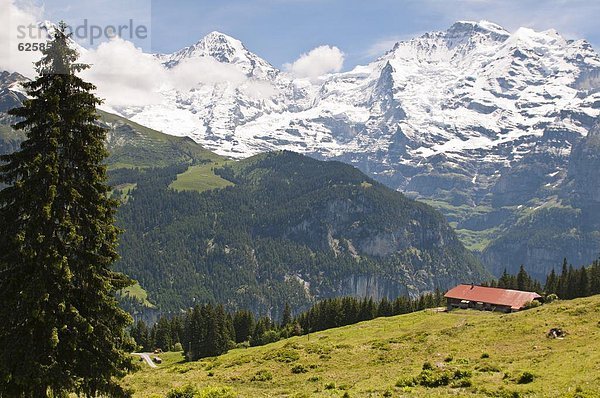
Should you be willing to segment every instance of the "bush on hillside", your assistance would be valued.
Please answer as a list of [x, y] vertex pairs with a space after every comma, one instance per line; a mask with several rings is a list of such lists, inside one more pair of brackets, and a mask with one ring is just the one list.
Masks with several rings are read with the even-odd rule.
[[423, 369], [419, 375], [414, 377], [400, 380], [396, 383], [396, 387], [407, 387], [422, 386], [432, 388], [444, 386], [461, 387], [467, 387], [471, 386], [471, 372], [462, 370], [445, 370]]
[[517, 383], [520, 384], [527, 384], [533, 382], [533, 381], [535, 377], [531, 372], [525, 371], [517, 378]]
[[191, 385], [187, 385], [187, 386], [172, 389], [167, 393], [166, 398], [196, 398], [198, 393], [198, 391], [195, 387]]
[[524, 307], [524, 309], [529, 309], [536, 308], [540, 306], [541, 306], [541, 304], [540, 302], [536, 300], [532, 300], [532, 301], [526, 303]]
[[273, 377], [271, 372], [267, 370], [259, 370], [251, 379], [251, 381], [268, 381], [272, 380]]

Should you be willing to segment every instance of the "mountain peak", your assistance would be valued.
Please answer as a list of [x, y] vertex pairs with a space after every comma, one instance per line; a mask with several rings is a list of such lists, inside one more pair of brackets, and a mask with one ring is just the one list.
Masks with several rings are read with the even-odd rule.
[[279, 72], [273, 67], [269, 63], [247, 49], [241, 41], [219, 31], [212, 31], [196, 43], [172, 54], [165, 56], [160, 56], [161, 59], [165, 60], [164, 64], [170, 68], [175, 66], [186, 59], [201, 58], [209, 57], [219, 62], [236, 65], [248, 76], [261, 79], [272, 78]]
[[510, 33], [501, 26], [492, 22], [486, 20], [474, 21], [466, 20], [462, 20], [454, 23], [448, 30], [478, 30], [492, 32], [500, 34], [509, 35]]
[[473, 36], [477, 34], [481, 34], [495, 41], [505, 41], [510, 35], [510, 33], [499, 25], [485, 20], [479, 21], [456, 21], [446, 32], [446, 36], [453, 38], [469, 36]]
[[204, 57], [211, 57], [222, 63], [233, 63], [238, 59], [243, 58], [248, 52], [241, 41], [218, 31], [213, 31], [206, 35], [199, 41], [193, 45], [183, 49], [175, 54], [181, 54], [187, 58]]
[[205, 35], [200, 41], [212, 41], [216, 40], [221, 41], [236, 42], [240, 42], [240, 41], [231, 36], [221, 32], [217, 31], [211, 31], [211, 32]]
[[235, 53], [237, 51], [241, 51], [246, 50], [242, 42], [226, 34], [216, 31], [212, 31], [205, 36], [198, 42], [194, 46], [200, 47], [206, 50], [206, 51], [221, 54], [225, 52]]

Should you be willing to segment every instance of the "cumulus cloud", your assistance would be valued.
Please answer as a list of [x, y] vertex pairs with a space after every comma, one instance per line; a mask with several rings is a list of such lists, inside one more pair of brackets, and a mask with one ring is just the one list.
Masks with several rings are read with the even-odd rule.
[[185, 59], [172, 68], [166, 68], [158, 57], [143, 52], [132, 43], [120, 38], [114, 38], [99, 45], [97, 49], [82, 51], [82, 62], [90, 64], [91, 68], [82, 73], [83, 77], [96, 85], [98, 95], [106, 100], [106, 104], [114, 107], [127, 106], [141, 106], [161, 103], [163, 98], [161, 93], [167, 90], [175, 89], [181, 92], [186, 92], [200, 85], [225, 85], [232, 89], [238, 89], [253, 98], [266, 98], [275, 94], [275, 88], [268, 82], [248, 78], [242, 70], [231, 64], [221, 63], [210, 57]]
[[302, 54], [297, 60], [290, 64], [285, 64], [284, 68], [296, 77], [314, 79], [325, 74], [333, 72], [339, 72], [342, 68], [345, 55], [339, 48], [325, 45], [313, 49], [307, 53]]
[[221, 63], [212, 58], [205, 57], [199, 58], [185, 59], [174, 67], [169, 70], [169, 81], [176, 89], [183, 90], [189, 89], [200, 84], [217, 84], [226, 82], [235, 87], [240, 86], [248, 80], [247, 76], [239, 69], [235, 66], [230, 64]]
[[114, 38], [99, 45], [97, 49], [83, 52], [81, 58], [82, 62], [90, 64], [91, 68], [82, 73], [82, 77], [89, 80], [97, 86], [98, 95], [106, 100], [109, 105], [130, 105], [139, 106], [160, 102], [158, 92], [168, 79], [167, 72], [158, 59], [135, 47], [131, 42], [118, 38]]
[[[234, 65], [220, 62], [210, 57], [185, 59], [172, 68], [165, 67], [160, 59], [151, 54], [145, 53], [131, 42], [115, 36], [94, 48], [86, 49], [77, 45], [81, 62], [90, 64], [91, 68], [81, 72], [81, 77], [96, 85], [99, 97], [103, 98], [108, 106], [117, 108], [125, 106], [142, 106], [162, 103], [164, 92], [173, 89], [184, 93], [200, 85], [222, 85], [230, 89], [237, 89], [253, 99], [266, 99], [276, 94], [276, 88], [269, 82], [249, 78], [244, 72]], [[44, 10], [13, 0], [0, 0], [0, 22], [4, 28], [0, 30], [0, 70], [16, 71], [31, 78], [37, 75], [32, 64], [40, 58], [40, 52], [20, 52], [17, 48], [17, 35], [21, 27], [37, 26], [38, 22], [44, 19]], [[19, 41], [46, 42], [46, 31], [36, 32]]]
[[19, 44], [45, 43], [46, 39], [46, 33], [37, 28], [37, 24], [42, 18], [44, 11], [43, 7], [37, 7], [31, 3], [25, 3], [21, 2], [17, 5], [14, 0], [0, 0], [0, 48], [0, 70], [5, 70], [13, 72], [18, 72], [26, 76], [31, 77], [35, 76], [35, 70], [33, 63], [39, 59], [40, 53], [36, 51], [19, 51]]

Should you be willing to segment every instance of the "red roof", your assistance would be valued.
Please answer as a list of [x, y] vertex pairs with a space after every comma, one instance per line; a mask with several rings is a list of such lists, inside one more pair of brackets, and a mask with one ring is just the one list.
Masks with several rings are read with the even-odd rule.
[[461, 284], [448, 291], [443, 297], [478, 302], [488, 303], [494, 305], [509, 306], [513, 309], [520, 309], [528, 302], [541, 297], [537, 293], [506, 289], [486, 287], [474, 285]]

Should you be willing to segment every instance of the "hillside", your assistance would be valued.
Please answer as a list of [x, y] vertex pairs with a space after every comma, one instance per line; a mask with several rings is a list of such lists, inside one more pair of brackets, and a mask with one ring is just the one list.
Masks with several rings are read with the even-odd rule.
[[[123, 169], [112, 171], [113, 181], [137, 186], [128, 195], [127, 203], [119, 210], [119, 221], [126, 231], [121, 240], [121, 259], [117, 267], [138, 280], [161, 310], [174, 311], [191, 306], [196, 300], [221, 302], [232, 308], [247, 308], [277, 318], [286, 300], [296, 308], [305, 307], [316, 298], [349, 295], [379, 298], [418, 293], [438, 287], [442, 289], [459, 282], [485, 279], [487, 274], [473, 256], [464, 248], [442, 216], [427, 205], [413, 201], [373, 180], [351, 166], [338, 162], [323, 162], [298, 154], [283, 151], [260, 155], [221, 166], [215, 163], [202, 166], [177, 165], [140, 171]], [[205, 190], [207, 182], [222, 189]]]
[[[223, 158], [207, 150], [187, 137], [177, 137], [159, 132], [136, 123], [119, 116], [99, 110], [99, 124], [108, 130], [107, 144], [110, 154], [107, 163], [110, 169], [140, 167], [164, 167], [175, 164], [190, 164], [194, 163], [219, 161]], [[24, 134], [13, 130], [10, 126], [15, 120], [4, 113], [6, 109], [0, 108], [0, 154], [9, 153], [18, 149], [20, 143], [24, 138]], [[0, 101], [4, 98], [0, 91]]]
[[[260, 347], [233, 350], [222, 356], [193, 363], [183, 363], [180, 353], [169, 353], [162, 356], [167, 361], [155, 370], [144, 365], [140, 371], [127, 377], [125, 383], [136, 390], [134, 397], [163, 397], [170, 388], [190, 384], [203, 388], [207, 386], [227, 386], [242, 397], [341, 397], [347, 392], [349, 397], [440, 397], [463, 396], [500, 397], [595, 397], [600, 396], [600, 295], [569, 301], [560, 301], [520, 313], [506, 314], [459, 310], [449, 313], [426, 311], [389, 318], [379, 318], [372, 321], [289, 339]], [[471, 372], [471, 376], [459, 380], [471, 380], [471, 387], [395, 387], [398, 382], [419, 375], [425, 362], [432, 364], [434, 375], [445, 370]], [[569, 334], [563, 339], [548, 339], [545, 334], [553, 327], [563, 328]], [[519, 384], [519, 379], [525, 371], [534, 374], [532, 383]]]

